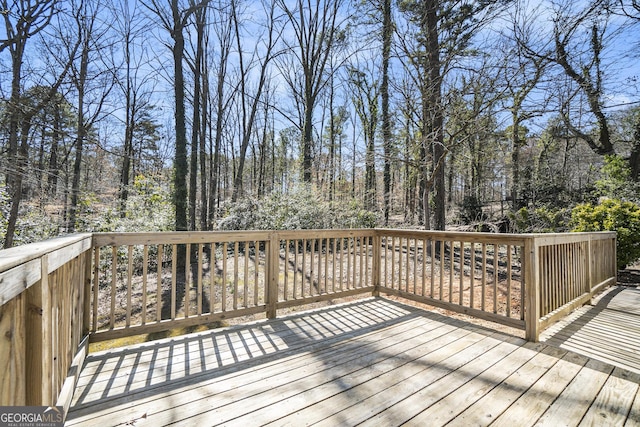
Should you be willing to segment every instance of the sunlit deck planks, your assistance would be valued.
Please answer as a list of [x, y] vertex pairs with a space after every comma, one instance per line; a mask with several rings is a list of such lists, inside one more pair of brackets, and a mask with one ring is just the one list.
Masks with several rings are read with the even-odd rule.
[[542, 334], [541, 340], [549, 344], [609, 363], [634, 372], [640, 374], [640, 288], [618, 286], [610, 288], [593, 306], [588, 305], [580, 308], [550, 328]]
[[143, 344], [87, 356], [75, 394], [67, 425], [280, 425], [414, 425], [517, 425], [640, 424], [640, 374], [542, 343], [535, 344], [471, 324], [383, 299], [375, 298], [303, 313], [273, 320]]

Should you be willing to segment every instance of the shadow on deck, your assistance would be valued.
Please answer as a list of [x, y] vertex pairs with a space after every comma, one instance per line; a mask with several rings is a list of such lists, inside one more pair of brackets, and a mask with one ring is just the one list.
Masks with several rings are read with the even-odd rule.
[[582, 307], [544, 332], [540, 338], [543, 342], [587, 356], [631, 371], [640, 374], [640, 287], [631, 287], [618, 286], [611, 288], [599, 298], [595, 304]]
[[640, 373], [544, 343], [535, 344], [476, 325], [381, 298], [370, 298], [285, 317], [97, 353], [86, 357], [66, 425], [299, 425], [443, 425], [449, 423], [457, 425], [576, 425], [582, 422], [612, 425], [640, 425]]

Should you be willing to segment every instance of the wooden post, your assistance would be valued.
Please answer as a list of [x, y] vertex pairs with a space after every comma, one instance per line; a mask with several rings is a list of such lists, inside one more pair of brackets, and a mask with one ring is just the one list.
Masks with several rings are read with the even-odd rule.
[[[591, 293], [593, 286], [598, 283], [593, 281], [592, 274], [592, 243], [591, 234], [589, 233], [587, 241], [587, 255], [586, 264], [588, 288], [585, 292]], [[580, 290], [583, 291], [585, 290]]]
[[372, 246], [373, 244], [372, 253], [372, 284], [374, 288], [372, 292], [372, 296], [378, 297], [380, 293], [380, 286], [381, 264], [381, 238], [379, 232], [375, 231], [372, 237]]
[[268, 263], [267, 267], [266, 294], [267, 314], [267, 318], [271, 319], [275, 319], [277, 314], [278, 283], [279, 263], [279, 238], [277, 233], [271, 233], [268, 242], [265, 242], [267, 246], [267, 257]]
[[55, 380], [54, 376], [53, 343], [53, 327], [58, 327], [57, 323], [53, 323], [53, 304], [49, 281], [49, 255], [43, 255], [41, 259], [41, 275], [42, 309], [42, 340], [40, 349], [32, 349], [41, 354], [42, 372], [42, 398], [40, 405], [52, 406], [55, 402], [53, 389]]
[[523, 276], [525, 280], [524, 286], [525, 294], [524, 302], [525, 306], [525, 324], [526, 340], [533, 342], [539, 342], [540, 288], [538, 258], [536, 242], [535, 237], [531, 236], [526, 239], [522, 256], [522, 260], [524, 272]]
[[[31, 360], [30, 355], [29, 342], [25, 340], [25, 294], [21, 293], [6, 302], [0, 300], [0, 347], [0, 406], [26, 405], [29, 400], [29, 370], [28, 364]], [[31, 326], [27, 322], [26, 327]], [[25, 365], [25, 357], [27, 360]]]

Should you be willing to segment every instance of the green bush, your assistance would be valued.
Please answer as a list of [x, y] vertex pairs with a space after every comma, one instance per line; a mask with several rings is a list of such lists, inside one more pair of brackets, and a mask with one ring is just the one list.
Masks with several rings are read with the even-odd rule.
[[510, 219], [515, 232], [522, 233], [535, 233], [564, 232], [568, 230], [568, 224], [570, 220], [571, 211], [569, 209], [559, 208], [561, 209], [542, 207], [533, 209], [523, 208], [514, 213], [510, 214]]
[[631, 171], [628, 162], [621, 157], [616, 155], [611, 155], [604, 158], [604, 164], [601, 170], [601, 178], [595, 182], [596, 190], [596, 196], [638, 202], [640, 193], [640, 184], [631, 178]]
[[622, 269], [640, 259], [640, 206], [631, 202], [614, 199], [605, 199], [599, 205], [585, 204], [576, 206], [572, 212], [572, 219], [573, 231], [581, 232], [598, 231], [617, 231], [617, 267]]
[[174, 230], [175, 216], [168, 184], [157, 177], [149, 177], [142, 175], [137, 175], [129, 189], [129, 195], [127, 200], [124, 219], [120, 214], [119, 206], [115, 204], [98, 215], [91, 216], [92, 221], [83, 227], [89, 231], [106, 232], [140, 232], [149, 231], [154, 232]]

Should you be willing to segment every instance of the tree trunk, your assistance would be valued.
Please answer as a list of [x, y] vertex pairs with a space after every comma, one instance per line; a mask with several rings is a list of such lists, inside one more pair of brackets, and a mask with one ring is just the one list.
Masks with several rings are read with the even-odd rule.
[[67, 226], [67, 230], [71, 233], [75, 231], [78, 204], [80, 188], [81, 170], [84, 142], [86, 135], [86, 130], [84, 106], [85, 96], [85, 85], [87, 77], [89, 61], [89, 34], [85, 32], [85, 38], [83, 41], [79, 74], [77, 77], [76, 85], [78, 92], [78, 107], [77, 128], [75, 146], [75, 157], [73, 171], [69, 217]]
[[391, 0], [383, 0], [382, 48], [382, 65], [381, 98], [382, 131], [384, 160], [383, 183], [384, 189], [384, 226], [389, 225], [390, 208], [391, 186], [391, 127], [389, 109], [389, 76], [388, 74], [392, 36], [391, 9]]
[[444, 123], [442, 101], [442, 84], [437, 10], [439, 5], [437, 0], [430, 0], [426, 11], [427, 31], [427, 59], [429, 79], [429, 103], [431, 111], [431, 130], [433, 145], [433, 177], [435, 210], [434, 215], [434, 230], [445, 230], [446, 195], [445, 186], [445, 157], [446, 153], [444, 145], [443, 132]]
[[11, 195], [11, 207], [7, 224], [4, 246], [5, 250], [13, 246], [18, 216], [19, 212], [19, 208], [23, 193], [23, 178], [26, 174], [28, 151], [28, 136], [31, 125], [31, 118], [27, 117], [22, 121], [21, 128], [21, 143], [16, 158], [16, 167], [15, 178], [13, 184], [13, 191]]
[[187, 215], [187, 186], [186, 179], [188, 174], [187, 147], [185, 116], [184, 74], [183, 67], [184, 37], [183, 33], [182, 18], [180, 14], [178, 0], [171, 0], [171, 4], [174, 26], [172, 33], [174, 44], [172, 50], [174, 66], [175, 127], [176, 136], [175, 147], [174, 170], [174, 196], [175, 218], [175, 229], [178, 231], [188, 229]]

